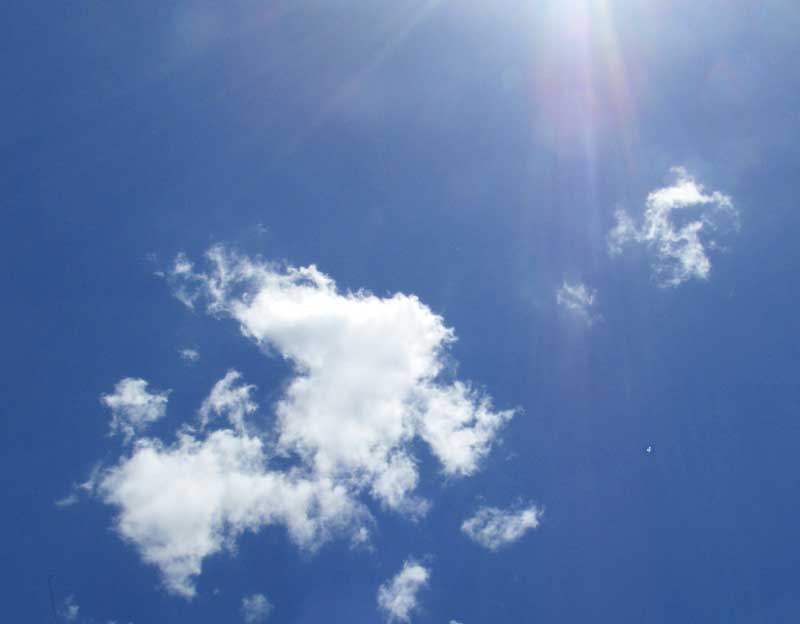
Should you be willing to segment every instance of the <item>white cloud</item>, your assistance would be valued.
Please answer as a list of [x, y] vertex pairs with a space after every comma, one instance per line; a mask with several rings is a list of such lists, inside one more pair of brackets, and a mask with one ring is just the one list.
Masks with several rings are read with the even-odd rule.
[[[341, 293], [332, 280], [314, 267], [284, 268], [227, 254], [219, 247], [208, 252], [212, 271], [199, 274], [185, 258], [179, 258], [170, 277], [187, 306], [205, 301], [211, 314], [235, 318], [243, 334], [269, 353], [278, 353], [292, 364], [295, 371], [275, 405], [275, 426], [262, 437], [247, 429], [245, 419], [257, 409], [251, 397], [254, 386], [245, 384], [233, 369], [216, 384], [199, 410], [201, 430], [183, 429], [171, 447], [152, 439], [138, 439], [129, 455], [91, 481], [105, 502], [118, 508], [116, 528], [122, 537], [136, 546], [145, 561], [159, 567], [166, 588], [187, 598], [195, 594], [194, 582], [205, 557], [232, 548], [240, 534], [271, 524], [284, 526], [297, 546], [312, 551], [332, 537], [347, 537], [356, 545], [367, 545], [374, 520], [360, 497], [367, 495], [385, 507], [418, 518], [430, 504], [415, 495], [419, 471], [410, 447], [415, 436], [428, 442], [445, 475], [469, 475], [478, 470], [502, 425], [513, 416], [513, 410], [493, 411], [490, 399], [466, 383], [444, 379], [445, 350], [455, 339], [452, 329], [414, 296], [399, 294], [383, 299], [361, 291]], [[269, 459], [276, 455], [292, 468], [271, 469]], [[208, 430], [222, 416], [232, 425]]]
[[134, 436], [165, 415], [169, 391], [159, 392], [152, 394], [147, 391], [148, 382], [143, 379], [125, 378], [117, 382], [113, 394], [105, 394], [100, 397], [102, 403], [111, 409], [112, 417], [110, 428], [112, 434], [122, 434], [126, 441], [130, 441]]
[[692, 278], [709, 279], [711, 264], [707, 251], [720, 247], [714, 237], [726, 228], [735, 230], [739, 228], [738, 214], [730, 197], [717, 191], [709, 193], [682, 167], [673, 167], [676, 182], [671, 186], [655, 190], [648, 195], [642, 227], [638, 227], [630, 216], [623, 210], [615, 212], [616, 224], [609, 233], [608, 239], [609, 251], [613, 254], [620, 253], [627, 243], [644, 243], [655, 252], [654, 270], [662, 286], [677, 286]]
[[557, 303], [578, 316], [591, 326], [599, 317], [593, 313], [592, 309], [596, 301], [596, 291], [588, 289], [585, 284], [578, 282], [574, 284], [570, 284], [565, 281], [556, 293], [556, 299]]
[[190, 348], [184, 348], [179, 350], [179, 355], [186, 363], [191, 364], [197, 362], [201, 356], [197, 350]]
[[522, 508], [501, 509], [494, 507], [484, 507], [478, 510], [476, 514], [462, 523], [462, 531], [479, 544], [491, 550], [496, 550], [521, 538], [528, 530], [537, 528], [543, 512], [534, 505]]
[[446, 474], [467, 475], [474, 473], [487, 453], [501, 425], [514, 415], [512, 410], [492, 411], [490, 400], [462, 382], [448, 382], [441, 378], [444, 351], [455, 339], [453, 330], [413, 295], [398, 294], [383, 299], [362, 291], [340, 293], [333, 280], [312, 266], [284, 268], [235, 256], [216, 246], [207, 254], [213, 269], [208, 273], [195, 272], [188, 261], [179, 257], [172, 278], [193, 303], [204, 296], [212, 313], [237, 319], [242, 333], [265, 349], [276, 352], [292, 363], [296, 372], [276, 406], [279, 451], [301, 457], [317, 476], [345, 480], [369, 489], [373, 496], [389, 507], [419, 511], [425, 504], [412, 496], [418, 480], [416, 464], [408, 445], [417, 434], [428, 442]]
[[257, 406], [251, 399], [251, 394], [256, 386], [240, 383], [241, 374], [234, 370], [229, 370], [225, 376], [214, 385], [210, 394], [204, 401], [199, 411], [201, 426], [205, 428], [214, 417], [226, 417], [233, 427], [242, 432], [245, 427], [245, 417], [256, 411]]
[[265, 621], [273, 610], [273, 606], [263, 594], [258, 593], [250, 596], [247, 596], [242, 599], [241, 610], [242, 618], [246, 624], [256, 624]]
[[202, 560], [207, 556], [233, 547], [238, 536], [245, 531], [253, 531], [270, 524], [284, 525], [293, 541], [303, 548], [313, 550], [332, 535], [352, 533], [369, 521], [366, 510], [351, 499], [345, 487], [324, 479], [309, 480], [300, 470], [277, 472], [266, 470], [264, 446], [260, 439], [225, 429], [212, 432], [203, 441], [184, 431], [176, 443], [168, 447], [155, 440], [146, 439], [137, 441], [132, 454], [104, 473], [96, 488], [105, 502], [119, 508], [115, 528], [123, 538], [137, 545], [143, 560], [159, 567], [167, 590], [189, 598], [195, 594], [193, 578], [200, 573]]
[[193, 275], [194, 268], [192, 263], [181, 253], [176, 259], [170, 274], [170, 278], [178, 278], [173, 280], [174, 287], [173, 294], [178, 300], [191, 309], [194, 309], [194, 302], [197, 296], [196, 289], [187, 284], [181, 283], [181, 278], [186, 278], [188, 282]]
[[408, 622], [413, 611], [417, 609], [418, 601], [417, 594], [428, 582], [430, 575], [429, 570], [411, 560], [407, 560], [399, 573], [390, 580], [380, 586], [377, 597], [379, 607], [386, 613], [390, 621], [400, 620], [398, 621]]
[[73, 622], [77, 620], [79, 613], [79, 606], [75, 602], [74, 595], [68, 595], [62, 603], [58, 611], [62, 619], [68, 622]]
[[79, 499], [76, 493], [73, 492], [54, 502], [55, 507], [64, 508], [72, 506], [78, 503]]

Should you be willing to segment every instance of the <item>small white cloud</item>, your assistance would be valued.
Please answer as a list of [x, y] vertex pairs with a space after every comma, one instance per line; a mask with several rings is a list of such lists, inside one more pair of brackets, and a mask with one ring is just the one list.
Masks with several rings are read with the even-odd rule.
[[522, 508], [503, 509], [492, 507], [484, 507], [478, 510], [476, 514], [462, 523], [462, 531], [479, 544], [491, 550], [496, 550], [519, 539], [529, 530], [537, 528], [543, 512], [540, 508], [532, 505]]
[[58, 611], [62, 619], [69, 622], [73, 622], [77, 620], [79, 613], [79, 607], [75, 602], [74, 596], [68, 595], [62, 603]]
[[241, 610], [242, 618], [246, 624], [256, 624], [265, 621], [273, 610], [273, 606], [263, 594], [258, 593], [250, 596], [247, 596], [242, 599]]
[[184, 348], [179, 350], [179, 354], [182, 360], [189, 364], [195, 363], [200, 359], [200, 355], [198, 351], [194, 349], [190, 348]]
[[241, 374], [237, 371], [231, 369], [223, 378], [214, 385], [210, 394], [204, 401], [199, 411], [201, 426], [205, 428], [213, 417], [226, 417], [233, 426], [240, 431], [244, 430], [246, 416], [252, 413], [257, 409], [257, 405], [251, 400], [251, 394], [256, 386], [240, 383]]
[[398, 574], [387, 582], [381, 585], [378, 591], [378, 605], [387, 615], [390, 621], [398, 620], [404, 622], [408, 622], [413, 611], [417, 609], [418, 601], [417, 594], [428, 582], [430, 575], [430, 571], [412, 560], [407, 560]]
[[578, 316], [590, 325], [600, 318], [593, 311], [593, 307], [596, 302], [596, 290], [591, 290], [583, 283], [579, 282], [572, 284], [565, 281], [556, 293], [556, 299], [557, 303]]
[[455, 620], [451, 620], [450, 619], [449, 624], [463, 624], [460, 622]]
[[677, 286], [692, 278], [709, 279], [711, 264], [707, 252], [720, 246], [715, 237], [725, 229], [738, 230], [740, 220], [730, 197], [718, 191], [708, 193], [683, 167], [672, 167], [672, 171], [676, 178], [675, 183], [671, 186], [655, 190], [648, 195], [642, 227], [638, 227], [630, 216], [623, 210], [615, 212], [616, 224], [608, 234], [609, 253], [620, 254], [627, 243], [639, 243], [647, 245], [655, 254], [654, 271], [662, 286]]
[[62, 498], [55, 501], [54, 505], [60, 508], [64, 508], [72, 506], [76, 504], [79, 500], [77, 494], [73, 492]]
[[143, 379], [129, 378], [124, 378], [117, 383], [113, 394], [105, 394], [100, 397], [101, 402], [111, 409], [112, 414], [111, 429], [111, 434], [120, 434], [128, 441], [145, 429], [152, 423], [164, 417], [168, 400], [169, 391], [151, 393], [147, 391], [148, 382]]
[[194, 268], [192, 263], [188, 259], [184, 253], [179, 253], [175, 260], [172, 269], [168, 274], [164, 275], [173, 285], [173, 293], [176, 298], [190, 309], [194, 309], [194, 303], [199, 295], [194, 278]]

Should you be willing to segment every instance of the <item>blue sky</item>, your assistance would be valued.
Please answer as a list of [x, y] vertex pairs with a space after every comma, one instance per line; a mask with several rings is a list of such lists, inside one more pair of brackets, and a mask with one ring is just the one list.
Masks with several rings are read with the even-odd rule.
[[3, 620], [25, 622], [273, 622], [277, 623], [378, 622], [796, 622], [800, 458], [797, 306], [800, 220], [797, 203], [800, 10], [790, 2], [511, 2], [253, 2], [18, 4], [4, 11], [0, 120], [4, 349], [2, 564]]

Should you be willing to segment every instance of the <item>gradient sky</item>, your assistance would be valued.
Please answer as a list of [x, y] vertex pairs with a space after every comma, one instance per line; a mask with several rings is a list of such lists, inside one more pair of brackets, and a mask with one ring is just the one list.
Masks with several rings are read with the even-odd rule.
[[[798, 315], [800, 120], [800, 7], [790, 2], [573, 0], [572, 1], [146, 2], [11, 3], [2, 13], [0, 176], [4, 409], [0, 432], [4, 513], [0, 515], [0, 583], [5, 621], [98, 624], [403, 622], [472, 624], [501, 622], [794, 623], [800, 619]], [[232, 370], [239, 372], [224, 400], [212, 408], [211, 389]], [[318, 498], [288, 509], [288, 501], [306, 485]], [[174, 571], [193, 556], [202, 567], [189, 575]], [[265, 487], [273, 479], [289, 485], [276, 493]], [[142, 469], [146, 456], [162, 468]], [[220, 261], [239, 274], [218, 273]]]

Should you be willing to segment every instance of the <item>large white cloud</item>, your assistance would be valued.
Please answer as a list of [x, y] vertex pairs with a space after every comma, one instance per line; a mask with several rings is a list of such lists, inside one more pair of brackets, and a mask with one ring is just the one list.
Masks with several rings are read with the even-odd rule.
[[419, 591], [427, 584], [430, 576], [430, 570], [411, 560], [407, 560], [400, 572], [391, 579], [379, 587], [377, 599], [379, 607], [386, 613], [390, 621], [400, 620], [398, 621], [408, 622], [413, 611], [417, 608]]
[[136, 544], [144, 560], [160, 568], [166, 589], [189, 598], [195, 594], [194, 577], [199, 575], [203, 558], [233, 546], [238, 535], [247, 530], [255, 531], [267, 524], [285, 525], [293, 542], [312, 551], [334, 533], [352, 534], [369, 521], [367, 511], [351, 499], [345, 487], [323, 478], [308, 479], [301, 471], [274, 472], [267, 469], [263, 442], [258, 438], [225, 429], [211, 432], [204, 440], [183, 432], [173, 446], [166, 446], [153, 439], [138, 440], [132, 454], [104, 473], [96, 487], [106, 503], [119, 507], [115, 528], [122, 537]]
[[279, 450], [302, 458], [316, 474], [370, 487], [371, 493], [389, 507], [420, 509], [412, 494], [417, 482], [417, 468], [407, 446], [416, 434], [428, 442], [447, 474], [468, 475], [475, 472], [502, 424], [514, 415], [511, 410], [493, 411], [489, 398], [472, 389], [468, 384], [441, 380], [444, 351], [455, 339], [453, 330], [413, 295], [397, 294], [383, 299], [362, 291], [340, 293], [333, 280], [313, 266], [284, 268], [235, 256], [216, 246], [208, 254], [212, 270], [200, 273], [182, 256], [176, 263], [173, 275], [182, 298], [193, 304], [199, 298], [205, 298], [210, 312], [238, 320], [242, 333], [268, 350], [276, 351], [293, 364], [296, 374], [276, 406]]
[[462, 523], [462, 531], [473, 540], [479, 544], [491, 550], [496, 550], [519, 539], [528, 531], [538, 527], [542, 513], [541, 509], [531, 505], [526, 507], [503, 509], [492, 507], [484, 507], [478, 510], [475, 515]]
[[[412, 295], [397, 294], [381, 298], [365, 292], [339, 292], [333, 280], [313, 267], [282, 267], [230, 254], [218, 247], [208, 251], [209, 271], [198, 271], [185, 257], [179, 257], [171, 274], [177, 296], [190, 307], [203, 302], [212, 314], [237, 320], [242, 333], [267, 352], [279, 354], [293, 365], [294, 373], [274, 407], [274, 429], [259, 437], [247, 425], [246, 418], [257, 409], [251, 396], [254, 386], [245, 384], [237, 371], [230, 371], [214, 387], [200, 409], [200, 430], [185, 428], [172, 446], [150, 439], [138, 439], [131, 452], [97, 479], [97, 490], [106, 502], [118, 508], [117, 531], [138, 547], [144, 559], [160, 568], [167, 589], [191, 598], [204, 558], [232, 546], [240, 533], [274, 523], [285, 526], [294, 542], [312, 550], [334, 535], [349, 536], [354, 542], [368, 541], [372, 518], [361, 498], [364, 494], [387, 508], [415, 517], [425, 513], [430, 503], [414, 494], [420, 476], [410, 445], [416, 436], [427, 442], [446, 476], [470, 475], [479, 469], [503, 424], [514, 415], [512, 410], [493, 410], [490, 398], [466, 383], [444, 377], [446, 349], [456, 338], [440, 317]], [[271, 467], [270, 458], [277, 454], [294, 468], [278, 470]], [[214, 432], [210, 430], [220, 416], [229, 421]]]
[[169, 391], [151, 393], [147, 391], [148, 382], [143, 379], [131, 378], [124, 378], [117, 383], [113, 394], [105, 394], [100, 397], [102, 403], [109, 407], [112, 413], [112, 418], [110, 427], [112, 434], [120, 434], [128, 441], [145, 429], [152, 423], [164, 417], [168, 400]]
[[608, 237], [609, 252], [619, 254], [627, 243], [642, 243], [650, 247], [655, 253], [654, 272], [663, 286], [677, 286], [692, 278], [708, 279], [712, 266], [707, 252], [720, 246], [716, 236], [722, 229], [738, 229], [738, 214], [730, 197], [718, 191], [708, 193], [683, 167], [673, 167], [672, 171], [676, 178], [674, 185], [652, 191], [648, 196], [642, 226], [638, 227], [627, 212], [619, 210], [615, 213], [616, 223]]

